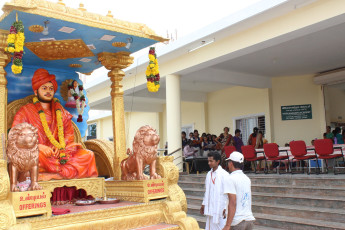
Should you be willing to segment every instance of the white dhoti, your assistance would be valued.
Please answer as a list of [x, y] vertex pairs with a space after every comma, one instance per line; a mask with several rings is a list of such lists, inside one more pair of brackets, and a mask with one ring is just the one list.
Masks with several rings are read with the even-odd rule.
[[228, 173], [219, 166], [214, 172], [212, 168], [208, 173], [206, 177], [205, 184], [205, 193], [202, 205], [204, 205], [204, 214], [207, 218], [206, 223], [206, 230], [222, 230], [226, 223], [226, 217], [224, 220], [223, 213], [225, 209], [226, 211], [228, 202], [228, 198], [226, 194], [224, 194], [224, 182], [228, 177]]
[[225, 219], [222, 217], [219, 218], [219, 223], [215, 224], [214, 222], [213, 224], [213, 217], [211, 216], [207, 216], [205, 230], [222, 230], [224, 227], [226, 223], [226, 217]]

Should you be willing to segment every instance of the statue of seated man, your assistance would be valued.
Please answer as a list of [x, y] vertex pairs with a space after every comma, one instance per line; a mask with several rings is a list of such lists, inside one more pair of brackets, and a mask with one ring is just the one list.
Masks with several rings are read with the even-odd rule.
[[70, 179], [94, 177], [98, 177], [94, 153], [91, 151], [83, 149], [81, 145], [74, 142], [74, 132], [72, 122], [72, 115], [64, 109], [58, 100], [54, 96], [58, 86], [54, 75], [50, 74], [46, 69], [39, 69], [35, 71], [32, 80], [32, 86], [35, 96], [33, 102], [22, 106], [15, 116], [12, 127], [20, 123], [26, 122], [33, 125], [38, 129], [39, 151], [39, 181], [45, 181], [55, 179]]

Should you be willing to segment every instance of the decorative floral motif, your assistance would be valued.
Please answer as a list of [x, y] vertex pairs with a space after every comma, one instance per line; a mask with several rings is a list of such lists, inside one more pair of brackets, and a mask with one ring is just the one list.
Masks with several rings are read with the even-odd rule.
[[23, 66], [22, 62], [24, 42], [25, 40], [24, 31], [24, 27], [22, 21], [15, 21], [11, 27], [10, 29], [10, 33], [8, 36], [7, 41], [8, 45], [5, 49], [6, 52], [13, 53], [13, 58], [12, 65], [11, 69], [14, 74], [18, 74], [22, 72]]
[[[76, 102], [76, 105], [78, 113], [78, 117], [77, 122], [82, 122], [83, 120], [82, 115], [84, 111], [85, 105], [85, 97], [83, 91], [83, 85], [79, 85], [78, 87], [79, 91], [79, 95], [75, 92], [73, 85], [73, 80], [68, 86], [69, 89], [71, 94], [74, 98]], [[80, 95], [80, 97], [78, 96]]]
[[160, 86], [159, 82], [160, 78], [159, 71], [159, 67], [158, 62], [156, 57], [155, 48], [153, 47], [151, 47], [149, 53], [149, 64], [146, 71], [147, 85], [148, 91], [151, 92], [156, 92], [158, 91]]
[[[64, 164], [68, 162], [68, 157], [65, 152], [64, 150], [65, 150], [66, 145], [64, 137], [64, 132], [62, 118], [62, 114], [61, 109], [58, 108], [60, 106], [57, 106], [56, 112], [56, 116], [58, 128], [58, 137], [59, 141], [56, 140], [53, 135], [48, 125], [44, 111], [37, 97], [33, 97], [33, 103], [39, 108], [39, 112], [40, 120], [41, 120], [44, 131], [49, 140], [59, 151], [59, 160], [60, 164]], [[59, 100], [55, 98], [54, 99], [55, 103], [56, 103], [60, 104]]]

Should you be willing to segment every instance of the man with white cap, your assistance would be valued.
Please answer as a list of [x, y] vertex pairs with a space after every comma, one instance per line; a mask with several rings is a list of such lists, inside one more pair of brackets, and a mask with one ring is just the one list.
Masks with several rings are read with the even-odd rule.
[[207, 217], [205, 230], [222, 230], [225, 225], [226, 221], [226, 212], [228, 198], [224, 191], [224, 185], [225, 181], [228, 177], [228, 172], [223, 169], [220, 165], [221, 161], [221, 156], [219, 152], [208, 152], [208, 163], [211, 169], [208, 173], [206, 177], [205, 184], [205, 193], [200, 213]]
[[222, 230], [249, 230], [253, 229], [255, 219], [252, 213], [251, 206], [252, 201], [251, 192], [251, 182], [249, 178], [244, 174], [242, 170], [243, 166], [244, 156], [236, 151], [231, 153], [230, 157], [225, 160], [228, 162], [228, 167], [231, 173], [225, 181], [224, 186], [224, 193], [228, 195], [229, 202], [228, 205], [228, 210], [227, 221], [225, 226]]

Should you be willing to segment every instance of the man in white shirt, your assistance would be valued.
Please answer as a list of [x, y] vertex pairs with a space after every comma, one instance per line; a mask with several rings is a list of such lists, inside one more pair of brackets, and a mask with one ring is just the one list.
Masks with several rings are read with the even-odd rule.
[[224, 180], [228, 177], [228, 173], [220, 166], [221, 156], [219, 152], [208, 152], [208, 163], [211, 169], [206, 176], [205, 185], [206, 190], [204, 196], [202, 205], [200, 211], [201, 214], [207, 217], [205, 230], [222, 230], [225, 225], [226, 219], [226, 214], [227, 200], [228, 202], [227, 196], [224, 191]]
[[252, 230], [253, 228], [255, 219], [252, 213], [251, 206], [252, 201], [251, 190], [251, 182], [249, 178], [242, 172], [244, 158], [242, 154], [236, 151], [231, 153], [230, 157], [225, 161], [228, 161], [228, 166], [231, 173], [225, 182], [224, 187], [224, 193], [227, 194], [229, 200], [227, 221], [225, 226], [222, 230]]

